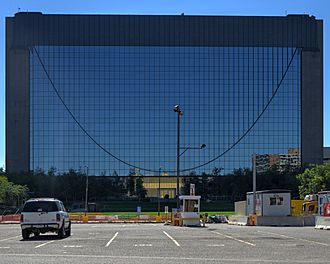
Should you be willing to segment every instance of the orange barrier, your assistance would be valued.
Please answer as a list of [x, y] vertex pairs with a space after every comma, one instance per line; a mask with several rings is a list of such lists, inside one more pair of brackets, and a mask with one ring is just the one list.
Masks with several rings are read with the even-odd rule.
[[[157, 216], [141, 215], [133, 217], [129, 217], [113, 215], [94, 214], [90, 214], [88, 213], [87, 215], [83, 214], [70, 214], [70, 219], [72, 222], [81, 223], [86, 222], [86, 223], [90, 222], [97, 223], [106, 223], [127, 222], [131, 223], [138, 222], [145, 222], [143, 223], [152, 222], [162, 222], [166, 221], [167, 218], [163, 216]], [[0, 216], [0, 223], [20, 223], [20, 214], [15, 214], [17, 215], [4, 215]]]
[[76, 214], [70, 215], [70, 220], [73, 222], [94, 222], [105, 223], [109, 223], [114, 222], [112, 223], [121, 222], [164, 222], [165, 218], [161, 216], [140, 215], [138, 216], [132, 217], [112, 215], [95, 214], [91, 213], [93, 214], [88, 213], [87, 215], [83, 214]]
[[6, 215], [0, 216], [0, 222], [5, 223], [20, 223], [20, 214], [15, 214], [17, 215]]

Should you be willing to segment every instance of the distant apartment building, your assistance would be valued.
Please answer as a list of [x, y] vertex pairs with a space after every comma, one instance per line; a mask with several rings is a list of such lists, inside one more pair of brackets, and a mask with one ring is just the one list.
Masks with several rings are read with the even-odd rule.
[[256, 155], [256, 168], [257, 172], [262, 173], [266, 172], [272, 168], [276, 168], [278, 171], [282, 171], [289, 166], [290, 167], [296, 167], [301, 166], [299, 149], [294, 148], [290, 148], [289, 150], [288, 148], [288, 153], [282, 154], [268, 154]]

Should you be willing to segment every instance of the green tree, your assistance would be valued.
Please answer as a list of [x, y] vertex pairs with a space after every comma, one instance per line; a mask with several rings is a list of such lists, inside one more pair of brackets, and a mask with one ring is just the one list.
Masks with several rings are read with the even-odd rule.
[[189, 173], [189, 177], [184, 177], [183, 180], [183, 185], [181, 188], [181, 193], [188, 195], [190, 194], [190, 184], [195, 184], [195, 194], [197, 195], [201, 195], [203, 199], [207, 199], [209, 195], [211, 190], [211, 184], [210, 175], [209, 175], [204, 172], [203, 171], [202, 175], [198, 175], [193, 171]]
[[28, 189], [27, 186], [20, 185], [9, 182], [7, 178], [4, 176], [0, 176], [0, 202], [8, 205], [12, 205], [19, 206], [27, 196]]
[[[137, 177], [142, 176], [143, 176], [138, 168], [130, 168], [129, 171], [128, 179], [127, 183], [127, 187], [128, 195], [132, 196], [134, 195], [138, 195], [137, 190]], [[141, 187], [142, 186], [138, 186], [139, 190], [142, 190]], [[141, 178], [141, 180], [143, 184], [143, 180]]]
[[221, 170], [223, 170], [223, 168], [219, 168], [215, 167], [212, 171], [211, 175], [210, 175], [211, 177], [208, 184], [209, 186], [209, 195], [217, 196], [222, 195], [222, 193], [221, 189], [223, 185], [223, 176], [221, 176]]
[[136, 186], [136, 180], [134, 176], [128, 176], [127, 187], [128, 195], [131, 196], [135, 195], [136, 193], [135, 194]]
[[139, 199], [142, 199], [146, 197], [147, 193], [147, 192], [143, 185], [143, 181], [142, 178], [138, 177], [136, 180], [135, 185], [135, 192]]
[[330, 188], [330, 162], [327, 163], [323, 165], [315, 165], [311, 168], [307, 168], [304, 172], [297, 175], [297, 179], [299, 183], [299, 190], [300, 198], [302, 199], [308, 194], [314, 194], [319, 192], [320, 191], [325, 190], [329, 190]]

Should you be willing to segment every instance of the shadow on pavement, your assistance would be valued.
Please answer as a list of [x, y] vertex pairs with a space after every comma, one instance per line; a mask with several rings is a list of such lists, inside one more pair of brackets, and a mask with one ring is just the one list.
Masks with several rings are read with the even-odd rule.
[[19, 241], [43, 241], [58, 240], [62, 240], [67, 238], [67, 236], [66, 236], [62, 238], [61, 238], [56, 235], [41, 235], [37, 236], [31, 235], [32, 236], [28, 239], [22, 239]]

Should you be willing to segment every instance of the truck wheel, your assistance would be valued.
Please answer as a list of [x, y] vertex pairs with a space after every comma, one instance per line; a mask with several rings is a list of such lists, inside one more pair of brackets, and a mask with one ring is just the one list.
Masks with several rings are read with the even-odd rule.
[[40, 236], [40, 232], [38, 231], [33, 233], [35, 237], [36, 237]]
[[61, 227], [58, 231], [58, 237], [60, 238], [64, 238], [65, 236], [65, 227], [64, 220]]
[[23, 239], [29, 239], [30, 233], [31, 232], [25, 229], [22, 230], [22, 235]]
[[71, 222], [70, 222], [67, 230], [66, 231], [66, 236], [71, 236]]

